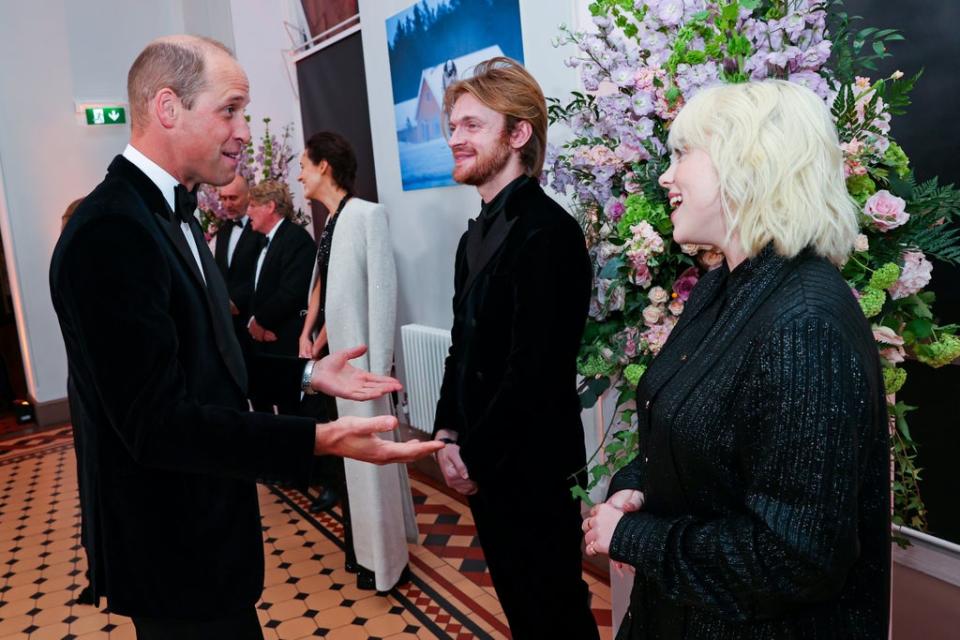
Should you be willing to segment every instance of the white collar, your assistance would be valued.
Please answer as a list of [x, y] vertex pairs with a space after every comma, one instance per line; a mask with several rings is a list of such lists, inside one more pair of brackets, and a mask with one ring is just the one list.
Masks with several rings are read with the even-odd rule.
[[272, 242], [272, 240], [278, 229], [285, 219], [281, 217], [281, 218], [267, 234], [265, 234], [268, 240], [268, 241]]
[[179, 181], [145, 155], [130, 144], [127, 144], [122, 155], [144, 173], [160, 190], [171, 210], [176, 210], [175, 189]]

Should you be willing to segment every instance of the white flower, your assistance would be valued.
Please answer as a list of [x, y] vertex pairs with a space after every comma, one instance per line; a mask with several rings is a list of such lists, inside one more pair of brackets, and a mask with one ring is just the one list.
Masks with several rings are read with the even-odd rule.
[[655, 286], [650, 289], [647, 296], [652, 304], [659, 305], [666, 303], [670, 297], [668, 292], [663, 288], [659, 286]]
[[651, 327], [659, 323], [663, 316], [663, 311], [661, 307], [653, 305], [649, 305], [643, 309], [642, 314], [646, 325]]
[[869, 250], [869, 241], [866, 235], [860, 233], [856, 238], [854, 245], [855, 252], [864, 252]]

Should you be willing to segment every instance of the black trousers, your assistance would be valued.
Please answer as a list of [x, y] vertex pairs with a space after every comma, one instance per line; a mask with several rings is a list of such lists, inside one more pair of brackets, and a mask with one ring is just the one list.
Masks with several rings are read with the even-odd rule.
[[264, 638], [255, 608], [251, 607], [249, 609], [218, 619], [207, 621], [189, 621], [154, 618], [133, 617], [132, 619], [136, 632], [137, 640], [260, 640]]
[[599, 633], [589, 605], [590, 596], [587, 584], [582, 580], [581, 523], [579, 503], [571, 497], [568, 489], [560, 485], [553, 489], [532, 487], [525, 497], [514, 488], [481, 488], [469, 500], [479, 539], [495, 589], [515, 640], [599, 640]]

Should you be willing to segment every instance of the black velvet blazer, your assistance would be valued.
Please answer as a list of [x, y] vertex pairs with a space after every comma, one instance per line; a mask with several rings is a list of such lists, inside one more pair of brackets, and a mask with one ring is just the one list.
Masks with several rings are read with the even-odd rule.
[[[531, 179], [512, 192], [482, 241], [472, 219], [456, 253], [453, 338], [436, 413], [435, 431], [444, 427], [458, 432], [463, 459], [472, 478], [482, 485], [514, 482], [520, 477], [535, 478], [542, 484], [558, 485], [585, 464], [584, 441], [576, 383], [576, 358], [588, 310], [592, 273], [582, 232], [577, 222], [544, 192], [536, 181]], [[476, 242], [476, 264], [468, 264], [467, 242]]]
[[[208, 619], [254, 605], [262, 592], [264, 566], [256, 478], [307, 480], [312, 462], [314, 420], [249, 413], [246, 403], [247, 372], [228, 316], [226, 287], [196, 224], [193, 229], [202, 260], [206, 286], [179, 226], [167, 221], [168, 208], [158, 188], [134, 165], [118, 155], [103, 182], [85, 198], [64, 231], [54, 252], [50, 272], [51, 293], [65, 342], [69, 371], [69, 395], [77, 451], [83, 542], [88, 558], [90, 584], [82, 601], [90, 603], [106, 595], [109, 610], [126, 615], [186, 619]], [[297, 359], [269, 359], [254, 373], [285, 388], [297, 388], [303, 365]]]
[[889, 457], [887, 415], [878, 355], [867, 320], [835, 267], [808, 251], [788, 261], [769, 248], [729, 274], [725, 266], [705, 276], [695, 289], [677, 326], [638, 386], [637, 399], [641, 449], [638, 458], [615, 477], [609, 492], [638, 487], [647, 498], [642, 511], [624, 516], [614, 533], [610, 555], [637, 568], [630, 610], [617, 638], [885, 638], [887, 633], [890, 543]]

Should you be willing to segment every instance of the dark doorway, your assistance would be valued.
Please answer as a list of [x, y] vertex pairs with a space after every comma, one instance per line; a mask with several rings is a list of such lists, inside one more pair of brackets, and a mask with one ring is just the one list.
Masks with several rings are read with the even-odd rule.
[[19, 422], [15, 413], [14, 401], [24, 401], [27, 396], [27, 388], [19, 339], [4, 252], [2, 242], [0, 242], [0, 437], [33, 425]]

